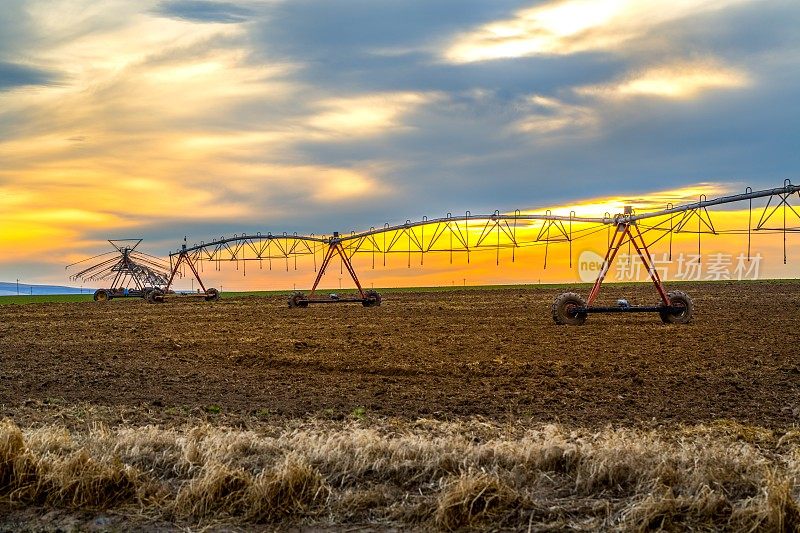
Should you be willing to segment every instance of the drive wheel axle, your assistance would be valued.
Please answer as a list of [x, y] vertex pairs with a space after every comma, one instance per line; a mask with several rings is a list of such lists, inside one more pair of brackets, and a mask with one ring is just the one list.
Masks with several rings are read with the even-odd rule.
[[660, 319], [666, 324], [686, 324], [691, 321], [693, 312], [693, 301], [684, 291], [669, 291], [668, 296], [671, 304], [672, 310], [666, 309], [659, 311]]
[[556, 324], [561, 325], [581, 325], [585, 323], [588, 314], [583, 310], [586, 306], [585, 300], [578, 294], [570, 292], [560, 294], [554, 301], [551, 308], [552, 316]]
[[364, 307], [375, 307], [381, 305], [381, 295], [377, 291], [373, 290], [369, 290], [364, 293], [365, 298], [362, 302]]
[[288, 306], [291, 308], [304, 308], [308, 307], [308, 300], [304, 294], [304, 293], [298, 291], [293, 293], [288, 300]]

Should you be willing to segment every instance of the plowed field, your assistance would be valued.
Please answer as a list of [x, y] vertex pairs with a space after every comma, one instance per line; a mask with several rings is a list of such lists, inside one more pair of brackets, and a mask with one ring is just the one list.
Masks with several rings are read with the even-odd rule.
[[[128, 301], [0, 306], [0, 399], [4, 416], [23, 417], [31, 405], [78, 403], [147, 412], [147, 421], [167, 421], [191, 412], [247, 417], [313, 416], [335, 418], [359, 413], [381, 416], [446, 418], [477, 415], [501, 420], [507, 417], [592, 426], [615, 424], [701, 422], [722, 418], [770, 427], [796, 424], [800, 411], [800, 345], [795, 338], [800, 311], [800, 284], [787, 282], [693, 284], [679, 287], [695, 298], [695, 320], [687, 326], [665, 326], [654, 314], [592, 315], [582, 327], [555, 326], [550, 316], [550, 303], [561, 290], [550, 287], [384, 294], [383, 306], [331, 305], [289, 310], [285, 297], [250, 297], [223, 299], [214, 303], [179, 301], [157, 305]], [[605, 303], [625, 295], [633, 303], [655, 303], [652, 286], [604, 288]]]

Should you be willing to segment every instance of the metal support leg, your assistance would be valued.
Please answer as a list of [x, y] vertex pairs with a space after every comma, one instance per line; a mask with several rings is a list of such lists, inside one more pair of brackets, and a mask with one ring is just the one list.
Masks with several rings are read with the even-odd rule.
[[326, 253], [318, 272], [310, 293], [309, 299], [312, 299], [319, 284], [325, 272], [328, 265], [333, 257], [335, 250], [334, 246], [330, 245]]
[[597, 297], [604, 279], [625, 239], [626, 236], [630, 237], [630, 229], [629, 224], [622, 223], [617, 226], [616, 232], [607, 251], [602, 267], [587, 300], [587, 305], [591, 305]]
[[185, 260], [189, 266], [204, 293], [207, 292], [206, 287], [205, 287], [201, 278], [193, 262], [187, 254]]
[[184, 258], [185, 252], [181, 252], [178, 258], [175, 262], [171, 270], [170, 276], [166, 285], [164, 288], [164, 292], [168, 292], [176, 275], [181, 264]]
[[[638, 226], [634, 225], [636, 232], [636, 237], [629, 231], [633, 245], [636, 250], [659, 294], [665, 306], [671, 306], [670, 299], [665, 289], [658, 273], [654, 267], [653, 261], [646, 243]], [[637, 244], [637, 238], [639, 241]]]
[[351, 261], [348, 256], [343, 246], [340, 242], [332, 242], [329, 246], [322, 264], [319, 270], [308, 299], [313, 299], [316, 290], [330, 262], [337, 253], [342, 260], [342, 263], [347, 270], [356, 285], [362, 299], [366, 297]]
[[197, 280], [201, 288], [204, 293], [208, 292], [193, 262], [187, 253], [182, 251], [179, 256], [173, 267], [167, 284], [164, 289], [164, 292], [168, 292], [174, 279], [177, 274], [179, 268], [183, 262], [187, 263], [190, 269]]
[[[598, 296], [602, 284], [620, 248], [627, 237], [635, 249], [640, 259], [644, 265], [665, 306], [671, 306], [670, 301], [659, 274], [656, 270], [648, 248], [641, 231], [636, 224], [622, 223], [617, 226], [617, 231], [608, 249], [601, 270], [589, 295], [586, 305], [591, 306]], [[631, 229], [633, 225], [635, 232]]]
[[354, 268], [350, 259], [347, 255], [345, 250], [341, 243], [337, 243], [338, 252], [342, 259], [344, 264], [351, 276], [358, 289], [361, 298], [365, 298], [364, 290], [361, 285]]

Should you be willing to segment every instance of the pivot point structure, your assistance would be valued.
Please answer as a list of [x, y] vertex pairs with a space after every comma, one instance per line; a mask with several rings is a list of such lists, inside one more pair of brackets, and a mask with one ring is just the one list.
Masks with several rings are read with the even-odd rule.
[[107, 301], [117, 298], [147, 298], [149, 294], [167, 284], [167, 265], [159, 258], [137, 250], [143, 239], [120, 239], [107, 241], [113, 246], [114, 250], [68, 265], [67, 269], [92, 261], [98, 261], [70, 276], [71, 281], [80, 280], [84, 282], [91, 282], [105, 280], [110, 280], [110, 285], [106, 288], [97, 289], [94, 293], [93, 297], [95, 301]]

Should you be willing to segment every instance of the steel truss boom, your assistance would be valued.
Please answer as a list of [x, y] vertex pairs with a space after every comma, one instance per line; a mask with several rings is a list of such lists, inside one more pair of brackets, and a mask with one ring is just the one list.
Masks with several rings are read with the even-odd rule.
[[767, 197], [769, 198], [777, 196], [790, 195], [800, 191], [800, 185], [794, 185], [787, 179], [783, 187], [748, 192], [740, 194], [726, 196], [710, 200], [706, 200], [702, 199], [697, 202], [665, 209], [660, 211], [643, 213], [641, 214], [622, 215], [621, 219], [616, 217], [615, 220], [605, 223], [615, 223], [621, 221], [632, 222], [689, 211], [720, 205]]
[[[680, 321], [691, 315], [691, 301], [684, 295], [670, 297], [654, 269], [649, 247], [669, 235], [671, 257], [673, 233], [696, 233], [699, 254], [702, 233], [747, 234], [749, 260], [751, 232], [782, 233], [784, 237], [784, 262], [786, 262], [786, 234], [800, 228], [787, 226], [787, 213], [791, 212], [800, 220], [800, 213], [789, 202], [789, 198], [800, 191], [800, 186], [785, 180], [782, 187], [754, 191], [748, 187], [744, 193], [708, 199], [703, 194], [698, 201], [655, 211], [636, 213], [628, 206], [622, 214], [605, 214], [601, 217], [577, 216], [573, 210], [567, 215], [557, 215], [548, 210], [544, 213], [503, 213], [453, 215], [389, 225], [349, 234], [314, 235], [258, 233], [236, 235], [189, 246], [184, 243], [180, 250], [170, 254], [173, 278], [181, 265], [187, 264], [203, 288], [200, 273], [204, 262], [216, 263], [217, 270], [222, 262], [243, 262], [245, 274], [247, 262], [259, 261], [261, 269], [265, 260], [271, 270], [273, 260], [285, 261], [287, 271], [290, 257], [296, 261], [298, 256], [311, 256], [317, 272], [317, 255], [322, 252], [323, 258], [309, 298], [301, 294], [293, 296], [289, 304], [299, 308], [321, 300], [313, 298], [323, 274], [337, 255], [359, 289], [359, 298], [341, 301], [361, 301], [365, 306], [380, 305], [380, 296], [372, 291], [364, 291], [351, 261], [356, 253], [371, 253], [374, 269], [376, 254], [382, 254], [384, 264], [388, 253], [406, 253], [410, 268], [412, 254], [419, 254], [421, 265], [425, 254], [431, 252], [451, 252], [465, 252], [468, 263], [472, 250], [495, 248], [499, 265], [501, 249], [510, 249], [514, 260], [514, 249], [525, 246], [545, 245], [544, 267], [547, 267], [549, 243], [568, 243], [570, 247], [570, 266], [572, 266], [572, 242], [609, 228], [609, 247], [603, 267], [587, 303], [568, 298], [561, 302], [559, 323], [572, 323], [577, 315], [580, 323], [590, 312], [658, 311], [666, 322]], [[633, 245], [651, 277], [662, 300], [660, 305], [641, 308], [612, 309], [592, 306], [605, 276], [622, 244]], [[748, 229], [718, 231], [707, 208], [749, 200]], [[753, 226], [753, 199], [769, 198], [759, 221]], [[783, 208], [782, 228], [767, 225], [779, 208]], [[648, 244], [644, 236], [652, 231], [658, 236]], [[662, 219], [646, 225], [651, 219]]]
[[[519, 214], [509, 215], [496, 212], [489, 215], [473, 215], [469, 213], [462, 216], [450, 216], [432, 219], [423, 218], [423, 220], [396, 225], [386, 225], [382, 227], [345, 235], [329, 236], [324, 236], [289, 234], [276, 235], [269, 233], [265, 235], [260, 233], [236, 235], [232, 237], [206, 242], [187, 247], [185, 251], [190, 253], [216, 247], [223, 247], [232, 243], [251, 241], [269, 241], [292, 240], [324, 244], [330, 244], [334, 241], [344, 243], [380, 234], [406, 230], [412, 228], [441, 224], [469, 223], [471, 221], [519, 221], [523, 222], [540, 221], [604, 224], [614, 223], [611, 217], [585, 217], [543, 214]], [[181, 251], [171, 253], [177, 256]]]
[[[270, 241], [277, 242], [289, 240], [310, 243], [317, 243], [326, 245], [336, 242], [346, 243], [385, 233], [400, 232], [413, 228], [436, 225], [466, 223], [480, 221], [501, 222], [531, 222], [540, 221], [557, 223], [562, 222], [614, 225], [620, 222], [633, 222], [707, 208], [713, 206], [721, 205], [760, 198], [788, 195], [800, 192], [800, 185], [793, 185], [787, 180], [785, 187], [754, 191], [707, 200], [703, 199], [696, 202], [656, 211], [637, 214], [606, 215], [602, 217], [587, 217], [572, 215], [553, 215], [548, 212], [544, 214], [502, 214], [498, 211], [491, 214], [472, 214], [468, 212], [462, 216], [449, 216], [431, 219], [424, 218], [418, 221], [407, 221], [403, 224], [389, 225], [360, 232], [355, 232], [348, 235], [325, 236], [290, 234], [242, 234], [189, 246], [170, 255], [176, 256], [183, 252], [190, 253], [200, 251], [207, 251], [214, 248], [221, 249], [233, 243], [242, 243], [250, 241]], [[310, 248], [304, 248], [306, 253], [313, 253]], [[258, 255], [252, 259], [260, 259]]]

